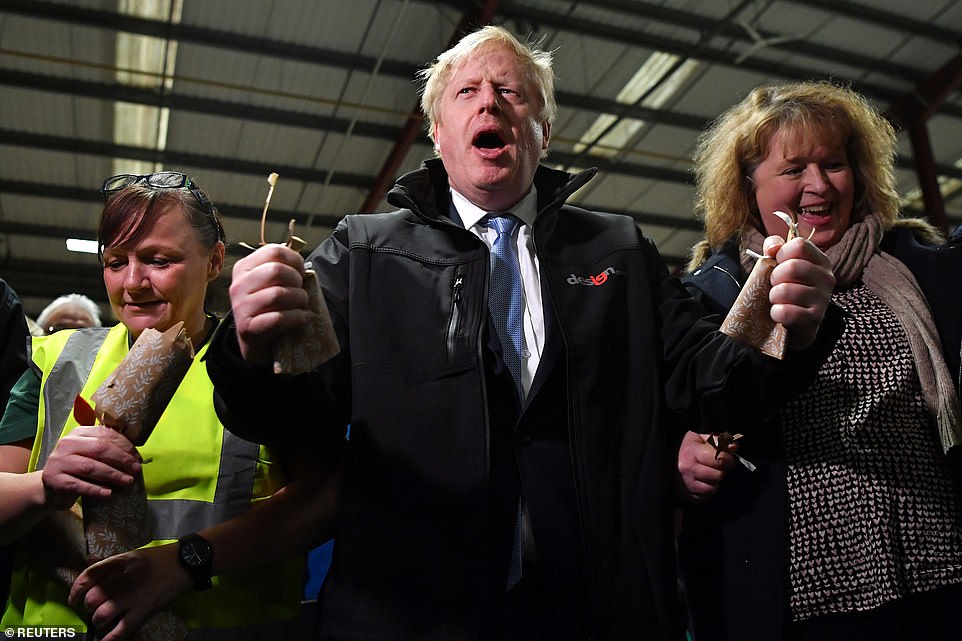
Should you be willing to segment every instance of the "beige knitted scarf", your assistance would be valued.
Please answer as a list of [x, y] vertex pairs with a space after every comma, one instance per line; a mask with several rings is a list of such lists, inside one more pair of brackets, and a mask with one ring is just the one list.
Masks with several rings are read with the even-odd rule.
[[[840, 240], [825, 252], [831, 263], [838, 288], [847, 288], [860, 279], [895, 315], [906, 332], [926, 404], [937, 428], [944, 452], [962, 443], [962, 416], [953, 380], [945, 363], [940, 342], [928, 304], [914, 276], [903, 263], [879, 249], [882, 233], [881, 223], [876, 215], [869, 215], [860, 221], [853, 223]], [[742, 247], [761, 253], [764, 236], [753, 227], [742, 233], [741, 241]], [[749, 273], [755, 260], [742, 251], [741, 262]]]

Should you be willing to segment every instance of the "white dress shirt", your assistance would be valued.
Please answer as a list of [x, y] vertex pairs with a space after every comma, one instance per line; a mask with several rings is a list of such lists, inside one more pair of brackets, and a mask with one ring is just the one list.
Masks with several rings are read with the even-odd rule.
[[[531, 229], [537, 213], [537, 192], [533, 185], [526, 196], [508, 211], [522, 221], [517, 230], [513, 245], [518, 256], [523, 287], [524, 303], [523, 319], [524, 331], [524, 344], [522, 352], [522, 386], [524, 393], [528, 394], [543, 352], [545, 336], [545, 330], [539, 262], [535, 253]], [[507, 212], [488, 212], [476, 206], [456, 191], [451, 189], [452, 202], [464, 226], [482, 239], [490, 250], [497, 236], [497, 231], [481, 223], [482, 219], [491, 214]]]

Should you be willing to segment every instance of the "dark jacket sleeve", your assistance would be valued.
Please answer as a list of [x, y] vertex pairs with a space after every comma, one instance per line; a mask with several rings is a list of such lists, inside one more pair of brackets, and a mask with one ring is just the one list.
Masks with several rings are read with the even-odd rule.
[[280, 448], [308, 446], [328, 447], [343, 443], [350, 418], [349, 360], [346, 325], [342, 311], [346, 300], [338, 283], [339, 268], [346, 260], [345, 246], [331, 238], [324, 242], [308, 258], [317, 272], [340, 343], [341, 352], [313, 371], [299, 375], [275, 375], [270, 367], [254, 367], [242, 359], [232, 316], [228, 316], [217, 329], [205, 358], [209, 375], [215, 387], [215, 408], [219, 418], [228, 430], [242, 438]]
[[830, 307], [815, 342], [805, 350], [787, 352], [783, 361], [770, 357], [718, 331], [723, 318], [716, 305], [715, 313], [690, 295], [681, 282], [674, 278], [665, 278], [662, 283], [662, 300], [661, 304], [662, 330], [668, 373], [666, 390], [669, 407], [683, 416], [692, 430], [745, 432], [759, 427], [783, 405], [809, 386], [840, 335], [843, 327], [840, 310]]
[[0, 351], [0, 415], [1, 417], [8, 403], [10, 391], [27, 367], [27, 343], [29, 336], [20, 300], [16, 294], [4, 280], [0, 279]]

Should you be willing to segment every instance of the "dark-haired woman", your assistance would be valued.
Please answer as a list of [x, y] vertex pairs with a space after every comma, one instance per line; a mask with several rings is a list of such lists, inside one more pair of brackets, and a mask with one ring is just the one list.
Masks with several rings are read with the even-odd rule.
[[[208, 286], [224, 267], [225, 237], [215, 208], [188, 176], [174, 171], [143, 176], [127, 175], [111, 178], [103, 184], [107, 199], [99, 229], [104, 281], [112, 309], [120, 323], [113, 328], [68, 330], [33, 340], [32, 367], [20, 380], [0, 427], [6, 461], [19, 461], [0, 475], [0, 538], [19, 541], [17, 561], [2, 626], [69, 625], [84, 631], [89, 624], [109, 641], [132, 636], [146, 619], [162, 609], [181, 616], [198, 639], [218, 634], [231, 639], [284, 638], [286, 625], [297, 615], [302, 586], [302, 552], [317, 544], [316, 533], [325, 531], [333, 511], [334, 484], [307, 474], [303, 454], [272, 452], [226, 433], [214, 413], [212, 388], [202, 358], [218, 320], [203, 307]], [[125, 356], [132, 342], [148, 327], [163, 331], [181, 321], [198, 354], [146, 444], [136, 449], [123, 435], [102, 426], [79, 425], [70, 408], [76, 394], [88, 399]], [[147, 546], [103, 560], [84, 571], [68, 591], [45, 570], [33, 527], [44, 528], [44, 517], [87, 497], [100, 498], [132, 483], [136, 474], [143, 473], [155, 540]]]

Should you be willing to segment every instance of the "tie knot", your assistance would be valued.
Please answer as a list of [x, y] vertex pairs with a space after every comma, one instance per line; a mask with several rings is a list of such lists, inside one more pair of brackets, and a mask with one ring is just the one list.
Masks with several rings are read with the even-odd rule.
[[521, 221], [516, 217], [508, 213], [504, 214], [492, 215], [487, 218], [487, 226], [496, 230], [499, 235], [506, 233], [512, 235], [514, 230]]

